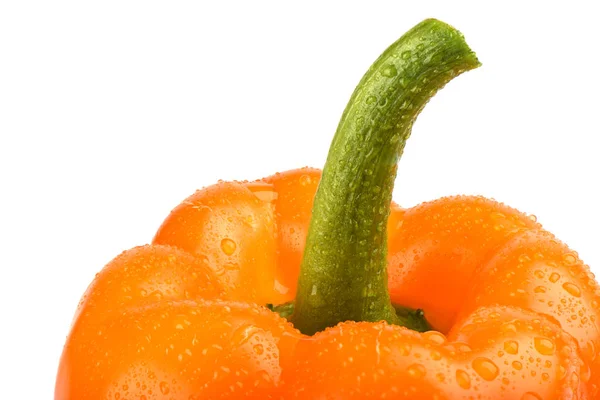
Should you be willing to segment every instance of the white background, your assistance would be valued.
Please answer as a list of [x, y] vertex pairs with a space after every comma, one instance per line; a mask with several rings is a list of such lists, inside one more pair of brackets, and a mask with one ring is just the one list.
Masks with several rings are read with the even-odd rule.
[[394, 198], [405, 207], [448, 194], [483, 194], [538, 216], [539, 221], [578, 252], [597, 274], [600, 269], [597, 175], [600, 170], [597, 142], [599, 133], [598, 21], [590, 3], [476, 2], [345, 2], [341, 4], [305, 1], [295, 3], [223, 1], [211, 6], [195, 1], [168, 2], [144, 1], [6, 1], [0, 4], [0, 371], [2, 399], [51, 399], [58, 360], [77, 301], [96, 272], [121, 251], [150, 241], [159, 224], [172, 208], [193, 191], [221, 179], [253, 179], [305, 165], [321, 167], [339, 117], [356, 84], [373, 60], [404, 32], [426, 17], [437, 17], [461, 29], [484, 66], [455, 80], [433, 99], [418, 119], [400, 165]]

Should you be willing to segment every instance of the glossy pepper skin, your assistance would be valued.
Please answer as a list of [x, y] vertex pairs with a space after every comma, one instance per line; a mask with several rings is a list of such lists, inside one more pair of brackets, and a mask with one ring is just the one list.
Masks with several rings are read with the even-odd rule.
[[[80, 303], [60, 363], [54, 399], [282, 399], [596, 399], [600, 394], [600, 333], [598, 329], [600, 289], [590, 269], [567, 246], [541, 227], [536, 218], [484, 197], [466, 196], [446, 197], [405, 210], [390, 201], [397, 162], [416, 116], [434, 93], [453, 77], [479, 65], [458, 31], [436, 20], [427, 20], [412, 29], [381, 56], [359, 84], [341, 120], [324, 170], [305, 168], [284, 172], [253, 182], [221, 182], [194, 193], [173, 210], [156, 233], [152, 244], [131, 249], [118, 256], [97, 275]], [[391, 305], [423, 310], [431, 329], [417, 333], [419, 325]], [[263, 305], [287, 303], [284, 319]]]
[[221, 300], [223, 292], [217, 277], [205, 262], [176, 248], [157, 245], [147, 245], [126, 251], [110, 262], [92, 282], [81, 302], [61, 359], [55, 391], [55, 399], [151, 399], [260, 398], [268, 398], [280, 379], [283, 356], [290, 355], [300, 335], [291, 325], [277, 314], [255, 304]]

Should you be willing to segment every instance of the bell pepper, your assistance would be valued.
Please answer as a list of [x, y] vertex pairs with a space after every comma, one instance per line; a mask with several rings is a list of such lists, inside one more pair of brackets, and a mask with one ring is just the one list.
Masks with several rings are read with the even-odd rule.
[[495, 201], [477, 196], [445, 197], [404, 210], [391, 199], [399, 159], [416, 118], [429, 99], [452, 78], [481, 65], [461, 34], [449, 25], [431, 18], [412, 28], [378, 58], [359, 83], [342, 116], [323, 171], [304, 167], [251, 182], [221, 182], [192, 194], [168, 215], [150, 244], [121, 253], [96, 276], [80, 303], [60, 361], [54, 399], [167, 399], [186, 400], [238, 398], [281, 399], [597, 399], [600, 392], [600, 334], [598, 330], [600, 290], [593, 274], [577, 255], [530, 216]]

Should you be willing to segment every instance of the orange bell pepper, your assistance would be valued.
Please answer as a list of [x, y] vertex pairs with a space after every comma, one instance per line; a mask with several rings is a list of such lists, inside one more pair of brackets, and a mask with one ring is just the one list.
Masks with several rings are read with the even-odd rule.
[[285, 172], [254, 182], [221, 182], [192, 194], [171, 212], [157, 232], [152, 244], [131, 249], [118, 256], [97, 275], [80, 303], [60, 363], [54, 399], [165, 399], [184, 400], [246, 398], [269, 399], [598, 399], [600, 376], [599, 287], [593, 275], [572, 250], [542, 228], [535, 218], [487, 198], [471, 196], [446, 197], [405, 210], [390, 201], [397, 164], [416, 117], [435, 92], [457, 75], [480, 65], [459, 31], [437, 20], [426, 20], [405, 34], [379, 57], [358, 85], [342, 117], [323, 170], [306, 168]]

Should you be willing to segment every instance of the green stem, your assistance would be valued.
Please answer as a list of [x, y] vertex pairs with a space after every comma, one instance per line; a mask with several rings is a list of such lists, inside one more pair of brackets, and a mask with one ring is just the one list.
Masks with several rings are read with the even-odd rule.
[[311, 334], [343, 321], [385, 321], [396, 324], [401, 322], [391, 303], [387, 287], [387, 246], [386, 229], [398, 159], [401, 155], [415, 119], [430, 98], [449, 81], [461, 73], [479, 66], [479, 62], [458, 31], [442, 22], [430, 18], [417, 25], [388, 48], [374, 63], [357, 86], [343, 114], [332, 143], [315, 200], [300, 273], [294, 311], [290, 319], [301, 332]]

